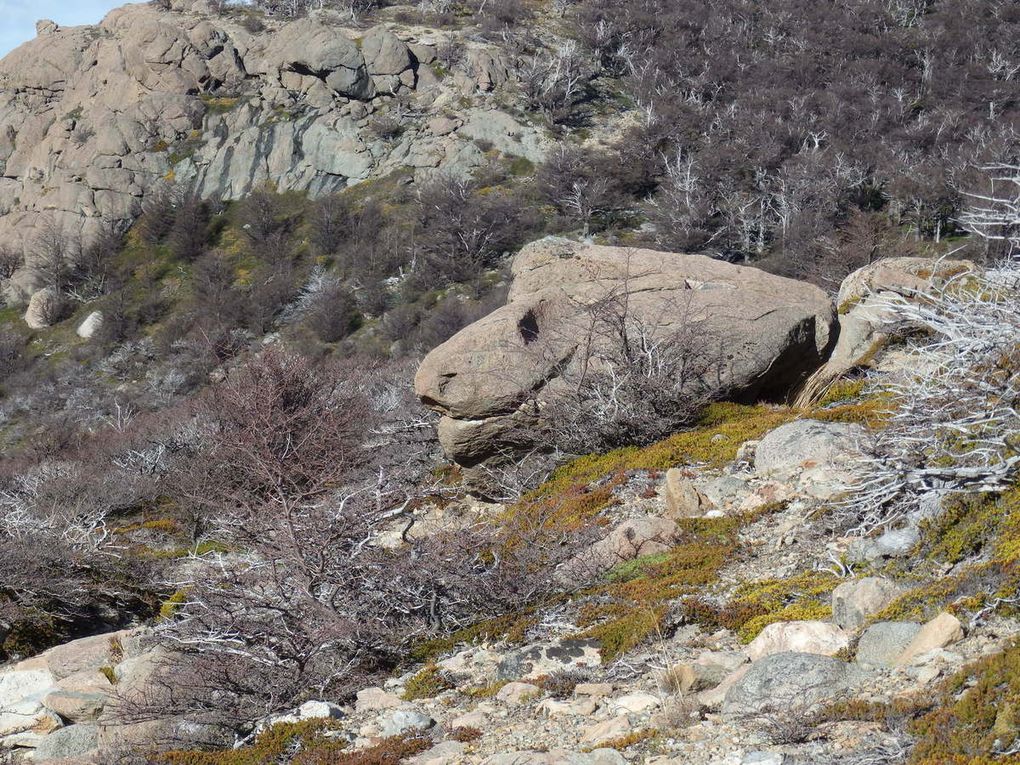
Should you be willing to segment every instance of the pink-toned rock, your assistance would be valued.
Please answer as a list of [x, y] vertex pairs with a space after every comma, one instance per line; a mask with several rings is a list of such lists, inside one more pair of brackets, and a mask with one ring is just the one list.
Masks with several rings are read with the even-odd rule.
[[[526, 405], [554, 401], [563, 384], [591, 356], [580, 347], [591, 317], [586, 307], [610, 295], [626, 296], [629, 314], [667, 337], [688, 336], [695, 322], [695, 335], [714, 348], [724, 347], [726, 361], [713, 376], [720, 394], [739, 391], [742, 396], [784, 396], [822, 362], [829, 350], [835, 315], [829, 296], [814, 286], [696, 255], [581, 244], [558, 238], [548, 238], [529, 244], [514, 258], [509, 303], [463, 330], [426, 356], [415, 378], [415, 389], [425, 404], [451, 419], [470, 422], [512, 415]], [[506, 444], [497, 441], [473, 445], [469, 453], [450, 453], [452, 458], [469, 468], [477, 465], [483, 454], [497, 455]]]
[[402, 702], [399, 697], [378, 687], [370, 687], [357, 692], [355, 706], [356, 711], [375, 711], [387, 709], [392, 709], [401, 706]]
[[86, 693], [71, 691], [59, 690], [49, 693], [43, 700], [43, 705], [64, 719], [74, 723], [91, 722], [98, 720], [101, 713], [110, 698], [106, 693]]
[[896, 665], [902, 666], [910, 663], [922, 655], [962, 640], [964, 636], [964, 632], [961, 622], [951, 614], [943, 612], [924, 625], [904, 651], [896, 660]]
[[768, 655], [787, 652], [806, 653], [830, 656], [849, 646], [850, 638], [846, 632], [834, 624], [818, 621], [793, 621], [775, 623], [765, 627], [762, 631], [747, 647], [747, 654], [754, 662]]
[[666, 472], [664, 492], [666, 503], [666, 517], [673, 519], [702, 516], [715, 507], [711, 500], [680, 470], [675, 467]]
[[58, 680], [69, 677], [83, 671], [96, 670], [105, 666], [114, 666], [125, 658], [124, 639], [130, 631], [119, 631], [84, 638], [50, 649], [43, 654], [51, 671]]
[[510, 704], [517, 705], [525, 703], [540, 696], [542, 692], [538, 686], [529, 683], [519, 682], [511, 682], [502, 687], [496, 695], [497, 699], [505, 703]]
[[611, 683], [579, 683], [574, 689], [574, 697], [586, 696], [598, 699], [608, 696], [613, 693], [614, 687]]
[[634, 731], [627, 715], [623, 714], [598, 723], [586, 729], [581, 738], [582, 742], [596, 746], [625, 736]]

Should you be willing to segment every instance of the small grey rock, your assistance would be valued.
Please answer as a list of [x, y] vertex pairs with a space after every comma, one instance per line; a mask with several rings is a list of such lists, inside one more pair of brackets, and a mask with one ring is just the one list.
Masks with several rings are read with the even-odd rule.
[[856, 657], [857, 663], [865, 666], [888, 667], [893, 666], [896, 660], [913, 640], [921, 628], [920, 624], [912, 622], [894, 622], [888, 621], [874, 624], [865, 631], [858, 642]]
[[428, 715], [416, 709], [409, 708], [407, 709], [398, 709], [391, 714], [383, 725], [381, 731], [382, 736], [387, 737], [397, 736], [414, 731], [422, 731], [430, 729], [436, 724], [434, 719]]
[[903, 590], [901, 586], [891, 580], [881, 577], [866, 577], [862, 579], [847, 581], [836, 587], [832, 594], [833, 621], [845, 630], [856, 630], [863, 626], [868, 617], [882, 610], [900, 595]]
[[89, 724], [78, 724], [59, 729], [41, 738], [35, 752], [33, 762], [45, 762], [49, 760], [60, 760], [78, 758], [96, 750], [98, 746], [98, 726]]

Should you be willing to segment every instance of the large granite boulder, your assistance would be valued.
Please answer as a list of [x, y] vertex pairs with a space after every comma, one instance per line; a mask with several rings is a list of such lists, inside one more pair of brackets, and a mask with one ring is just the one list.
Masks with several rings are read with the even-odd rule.
[[865, 674], [859, 668], [829, 657], [815, 654], [787, 652], [770, 655], [756, 662], [727, 690], [722, 707], [722, 714], [730, 720], [767, 715], [788, 715], [805, 714], [850, 692]]
[[354, 41], [315, 16], [310, 16], [286, 24], [272, 38], [265, 52], [266, 64], [279, 71], [314, 77], [324, 81], [331, 90], [344, 97], [359, 99], [370, 99], [375, 91], [362, 51]]
[[835, 313], [828, 297], [814, 286], [701, 256], [582, 244], [552, 237], [528, 245], [514, 258], [508, 304], [460, 332], [425, 358], [415, 379], [416, 391], [424, 402], [445, 416], [439, 432], [449, 456], [464, 467], [475, 467], [507, 445], [503, 439], [519, 423], [556, 397], [558, 384], [592, 359], [600, 345], [614, 341], [593, 326], [606, 305], [625, 306], [626, 321], [656, 340], [678, 337], [695, 338], [699, 352], [713, 355], [711, 382], [713, 393], [743, 400], [787, 398], [826, 357], [832, 342]]

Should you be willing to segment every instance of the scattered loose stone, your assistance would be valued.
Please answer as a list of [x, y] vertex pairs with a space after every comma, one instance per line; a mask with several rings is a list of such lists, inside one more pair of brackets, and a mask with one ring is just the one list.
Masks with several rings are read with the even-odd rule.
[[753, 662], [770, 655], [786, 652], [808, 653], [832, 656], [849, 646], [850, 638], [847, 633], [834, 624], [817, 621], [793, 621], [776, 623], [766, 626], [761, 633], [747, 646], [747, 653]]
[[943, 612], [924, 625], [917, 633], [913, 639], [896, 660], [896, 664], [901, 666], [909, 664], [920, 657], [928, 653], [959, 641], [964, 638], [964, 630], [959, 620], [951, 614]]
[[833, 621], [845, 630], [853, 631], [862, 627], [868, 617], [880, 611], [902, 594], [903, 588], [891, 580], [879, 577], [868, 577], [858, 580], [848, 581], [836, 587], [832, 594]]

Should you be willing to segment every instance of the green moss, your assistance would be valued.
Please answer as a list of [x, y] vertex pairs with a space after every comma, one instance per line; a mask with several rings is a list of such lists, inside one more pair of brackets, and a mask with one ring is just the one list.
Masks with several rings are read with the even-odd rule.
[[222, 114], [230, 112], [240, 104], [241, 99], [236, 97], [217, 97], [207, 94], [203, 94], [199, 97], [205, 105], [209, 113], [216, 114]]
[[660, 633], [664, 617], [672, 601], [698, 592], [704, 587], [717, 581], [720, 570], [735, 556], [739, 548], [738, 534], [742, 526], [757, 516], [746, 515], [726, 518], [694, 518], [680, 520], [680, 542], [668, 552], [642, 557], [617, 566], [607, 574], [607, 583], [586, 594], [593, 599], [581, 607], [577, 623], [582, 629], [575, 637], [596, 640], [604, 661], [611, 661]]
[[921, 553], [926, 559], [941, 563], [957, 564], [963, 561], [983, 558], [1004, 565], [1020, 562], [1020, 483], [1001, 494], [959, 494], [948, 497], [943, 503], [942, 512], [935, 518], [921, 523], [922, 540]]
[[413, 646], [409, 656], [416, 661], [430, 661], [453, 650], [459, 645], [486, 642], [505, 641], [510, 643], [519, 644], [524, 642], [526, 631], [538, 623], [535, 609], [529, 609], [522, 612], [485, 620], [466, 628], [457, 631], [446, 637], [424, 641]]
[[511, 175], [518, 177], [528, 177], [534, 174], [535, 170], [534, 163], [525, 157], [514, 157], [509, 163], [508, 170]]
[[729, 602], [720, 607], [715, 607], [699, 599], [691, 599], [685, 603], [691, 618], [701, 622], [734, 630], [742, 642], [750, 642], [769, 624], [786, 621], [826, 619], [831, 615], [831, 592], [842, 580], [826, 572], [804, 572], [785, 579], [770, 579], [744, 583], [737, 588]]
[[841, 379], [832, 384], [818, 402], [817, 407], [825, 407], [837, 404], [845, 403], [852, 400], [860, 398], [867, 384], [867, 380], [863, 378], [853, 380]]
[[639, 744], [647, 742], [657, 737], [659, 733], [658, 729], [651, 728], [639, 730], [623, 736], [600, 743], [598, 748], [605, 749], [614, 749], [618, 751], [623, 751]]
[[754, 617], [743, 624], [738, 631], [738, 637], [745, 643], [752, 641], [764, 628], [772, 624], [782, 622], [808, 620], [824, 620], [830, 618], [832, 614], [831, 606], [821, 603], [809, 602], [807, 603], [799, 603], [787, 606], [778, 611]]
[[659, 632], [666, 610], [663, 605], [651, 607], [633, 607], [619, 606], [607, 608], [592, 608], [586, 613], [582, 613], [582, 622], [598, 619], [608, 619], [579, 633], [576, 637], [583, 639], [595, 639], [599, 644], [599, 648], [603, 661], [607, 663], [628, 652]]
[[131, 524], [114, 528], [113, 533], [119, 535], [125, 535], [141, 531], [152, 531], [170, 534], [178, 533], [180, 529], [178, 522], [176, 520], [168, 518], [160, 518]]
[[497, 680], [487, 685], [468, 689], [464, 693], [471, 698], [479, 699], [493, 697], [510, 681], [506, 680]]
[[176, 591], [163, 602], [160, 607], [158, 617], [158, 621], [168, 621], [172, 619], [180, 608], [187, 600], [189, 590], [185, 587]]
[[842, 302], [838, 307], [837, 311], [840, 316], [847, 315], [856, 306], [862, 302], [864, 296], [857, 296]]
[[872, 429], [879, 429], [886, 423], [895, 407], [894, 401], [887, 394], [876, 394], [852, 402], [832, 407], [813, 409], [806, 415], [813, 419], [830, 422], [856, 423]]
[[734, 459], [739, 448], [745, 441], [757, 439], [769, 431], [795, 418], [796, 410], [761, 405], [751, 406], [729, 403], [716, 403], [707, 407], [696, 428], [679, 433], [647, 447], [627, 447], [599, 455], [590, 455], [573, 460], [555, 471], [547, 482], [535, 491], [531, 497], [556, 496], [571, 487], [586, 486], [604, 477], [635, 470], [663, 470], [683, 464], [707, 464], [714, 467], [721, 467]]
[[402, 698], [406, 701], [412, 701], [423, 698], [433, 698], [441, 693], [454, 687], [443, 675], [436, 664], [429, 664], [412, 677], [406, 684]]
[[[290, 723], [279, 723], [262, 732], [251, 746], [233, 750], [207, 752], [203, 751], [173, 751], [153, 756], [151, 761], [168, 765], [273, 765], [280, 762], [340, 762], [340, 759], [316, 759], [320, 757], [337, 758], [347, 743], [325, 735], [340, 726], [336, 720], [313, 719]], [[298, 757], [290, 758], [295, 752], [299, 753]]]
[[1020, 644], [1015, 643], [1004, 651], [976, 662], [947, 680], [940, 689], [937, 707], [913, 724], [911, 732], [918, 737], [910, 761], [914, 765], [987, 765], [1020, 761], [1017, 756], [1003, 757], [993, 755], [994, 750], [1008, 750], [1020, 736], [1015, 714], [1020, 707]]

